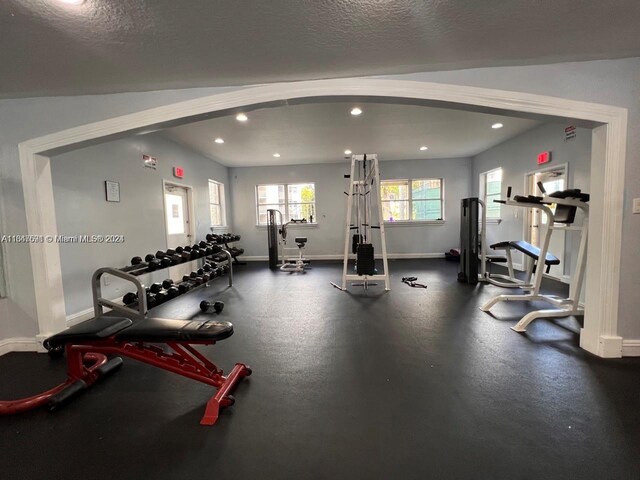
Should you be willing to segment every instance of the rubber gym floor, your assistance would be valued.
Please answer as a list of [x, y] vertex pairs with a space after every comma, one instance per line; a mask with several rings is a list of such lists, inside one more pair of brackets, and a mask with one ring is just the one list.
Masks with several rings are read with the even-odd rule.
[[[198, 425], [212, 388], [127, 359], [122, 369], [55, 414], [42, 410], [0, 419], [0, 471], [5, 479], [348, 479], [640, 479], [640, 359], [602, 360], [578, 348], [577, 320], [534, 321], [523, 336], [509, 329], [533, 304], [497, 305], [494, 317], [478, 311], [479, 304], [503, 290], [492, 286], [469, 286], [456, 282], [457, 265], [437, 259], [391, 261], [392, 291], [384, 293], [380, 287], [341, 292], [328, 284], [341, 278], [341, 263], [316, 262], [306, 275], [271, 272], [262, 262], [237, 267], [234, 288], [226, 288], [225, 279], [152, 310], [153, 315], [171, 318], [207, 318], [197, 309], [200, 299], [221, 299], [227, 304], [219, 318], [234, 322], [235, 336], [203, 350], [227, 371], [236, 361], [250, 364], [254, 374], [241, 382], [235, 393], [236, 404], [225, 410], [213, 428]], [[63, 360], [32, 353], [13, 353], [0, 357], [0, 399], [31, 395], [64, 379]], [[427, 290], [407, 287], [399, 280], [412, 274], [428, 285]], [[552, 281], [544, 285], [548, 291], [563, 289]]]

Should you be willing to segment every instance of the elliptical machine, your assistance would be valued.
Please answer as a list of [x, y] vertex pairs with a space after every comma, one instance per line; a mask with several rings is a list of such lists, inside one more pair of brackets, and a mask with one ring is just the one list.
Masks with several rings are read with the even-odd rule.
[[[293, 273], [304, 273], [309, 267], [310, 261], [304, 258], [303, 254], [307, 241], [307, 237], [294, 237], [295, 247], [287, 247], [288, 226], [292, 224], [303, 224], [307, 223], [306, 219], [292, 219], [284, 224], [283, 219], [283, 215], [279, 210], [273, 209], [267, 209], [269, 268], [274, 270], [279, 268], [282, 271]], [[285, 250], [297, 250], [298, 254], [296, 258], [290, 258], [288, 260], [285, 256]], [[281, 252], [280, 263], [278, 262]], [[282, 248], [279, 247], [282, 242]]]

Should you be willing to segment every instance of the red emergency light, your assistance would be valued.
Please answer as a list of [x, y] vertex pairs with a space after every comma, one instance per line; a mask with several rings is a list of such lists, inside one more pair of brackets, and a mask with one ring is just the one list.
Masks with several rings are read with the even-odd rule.
[[547, 163], [551, 160], [551, 152], [547, 151], [538, 154], [537, 159], [537, 164], [539, 165]]

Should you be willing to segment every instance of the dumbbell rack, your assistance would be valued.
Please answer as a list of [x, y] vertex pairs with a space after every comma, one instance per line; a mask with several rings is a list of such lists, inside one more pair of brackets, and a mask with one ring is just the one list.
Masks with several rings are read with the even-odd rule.
[[[145, 318], [148, 310], [146, 293], [144, 284], [138, 278], [138, 277], [151, 272], [146, 269], [146, 265], [135, 265], [122, 268], [102, 267], [94, 272], [91, 282], [95, 317], [103, 316], [105, 307], [122, 314], [129, 318]], [[101, 279], [105, 274], [114, 276], [125, 280], [131, 283], [135, 286], [138, 296], [138, 304], [136, 309], [117, 303], [102, 296], [102, 286]], [[227, 258], [227, 263], [229, 267], [228, 276], [229, 276], [228, 283], [229, 287], [233, 286], [233, 258], [228, 250], [222, 249], [220, 253], [224, 253]], [[211, 280], [189, 290], [191, 291], [196, 290], [204, 286], [208, 286]], [[167, 267], [154, 270], [159, 271]], [[201, 258], [206, 259], [209, 257], [202, 257]]]
[[[211, 237], [216, 237], [219, 245], [223, 244], [226, 250], [230, 251], [235, 265], [246, 265], [246, 262], [240, 262], [237, 258], [245, 252], [242, 248], [240, 253], [236, 255], [233, 254], [234, 248], [229, 246], [229, 244], [237, 242], [241, 240], [241, 236], [230, 233], [231, 234], [207, 234], [207, 240]], [[229, 236], [232, 238], [224, 238]], [[219, 241], [222, 239], [222, 242]]]

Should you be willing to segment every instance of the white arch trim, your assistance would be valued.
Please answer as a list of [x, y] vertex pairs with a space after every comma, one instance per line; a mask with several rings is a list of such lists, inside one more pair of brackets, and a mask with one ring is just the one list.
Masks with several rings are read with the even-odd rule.
[[[580, 342], [583, 348], [599, 356], [608, 357], [621, 357], [622, 340], [618, 334], [619, 272], [621, 250], [624, 176], [627, 128], [627, 110], [623, 108], [527, 93], [445, 84], [387, 79], [352, 78], [272, 84], [246, 88], [150, 109], [72, 128], [29, 140], [19, 144], [28, 233], [32, 235], [56, 234], [56, 225], [50, 162], [46, 152], [189, 117], [256, 104], [300, 98], [330, 96], [361, 96], [398, 98], [471, 105], [477, 107], [585, 120], [604, 124], [595, 129], [593, 138], [590, 238], [586, 287], [586, 314]], [[30, 249], [35, 290], [39, 340], [66, 327], [59, 249], [56, 244], [30, 243]]]

